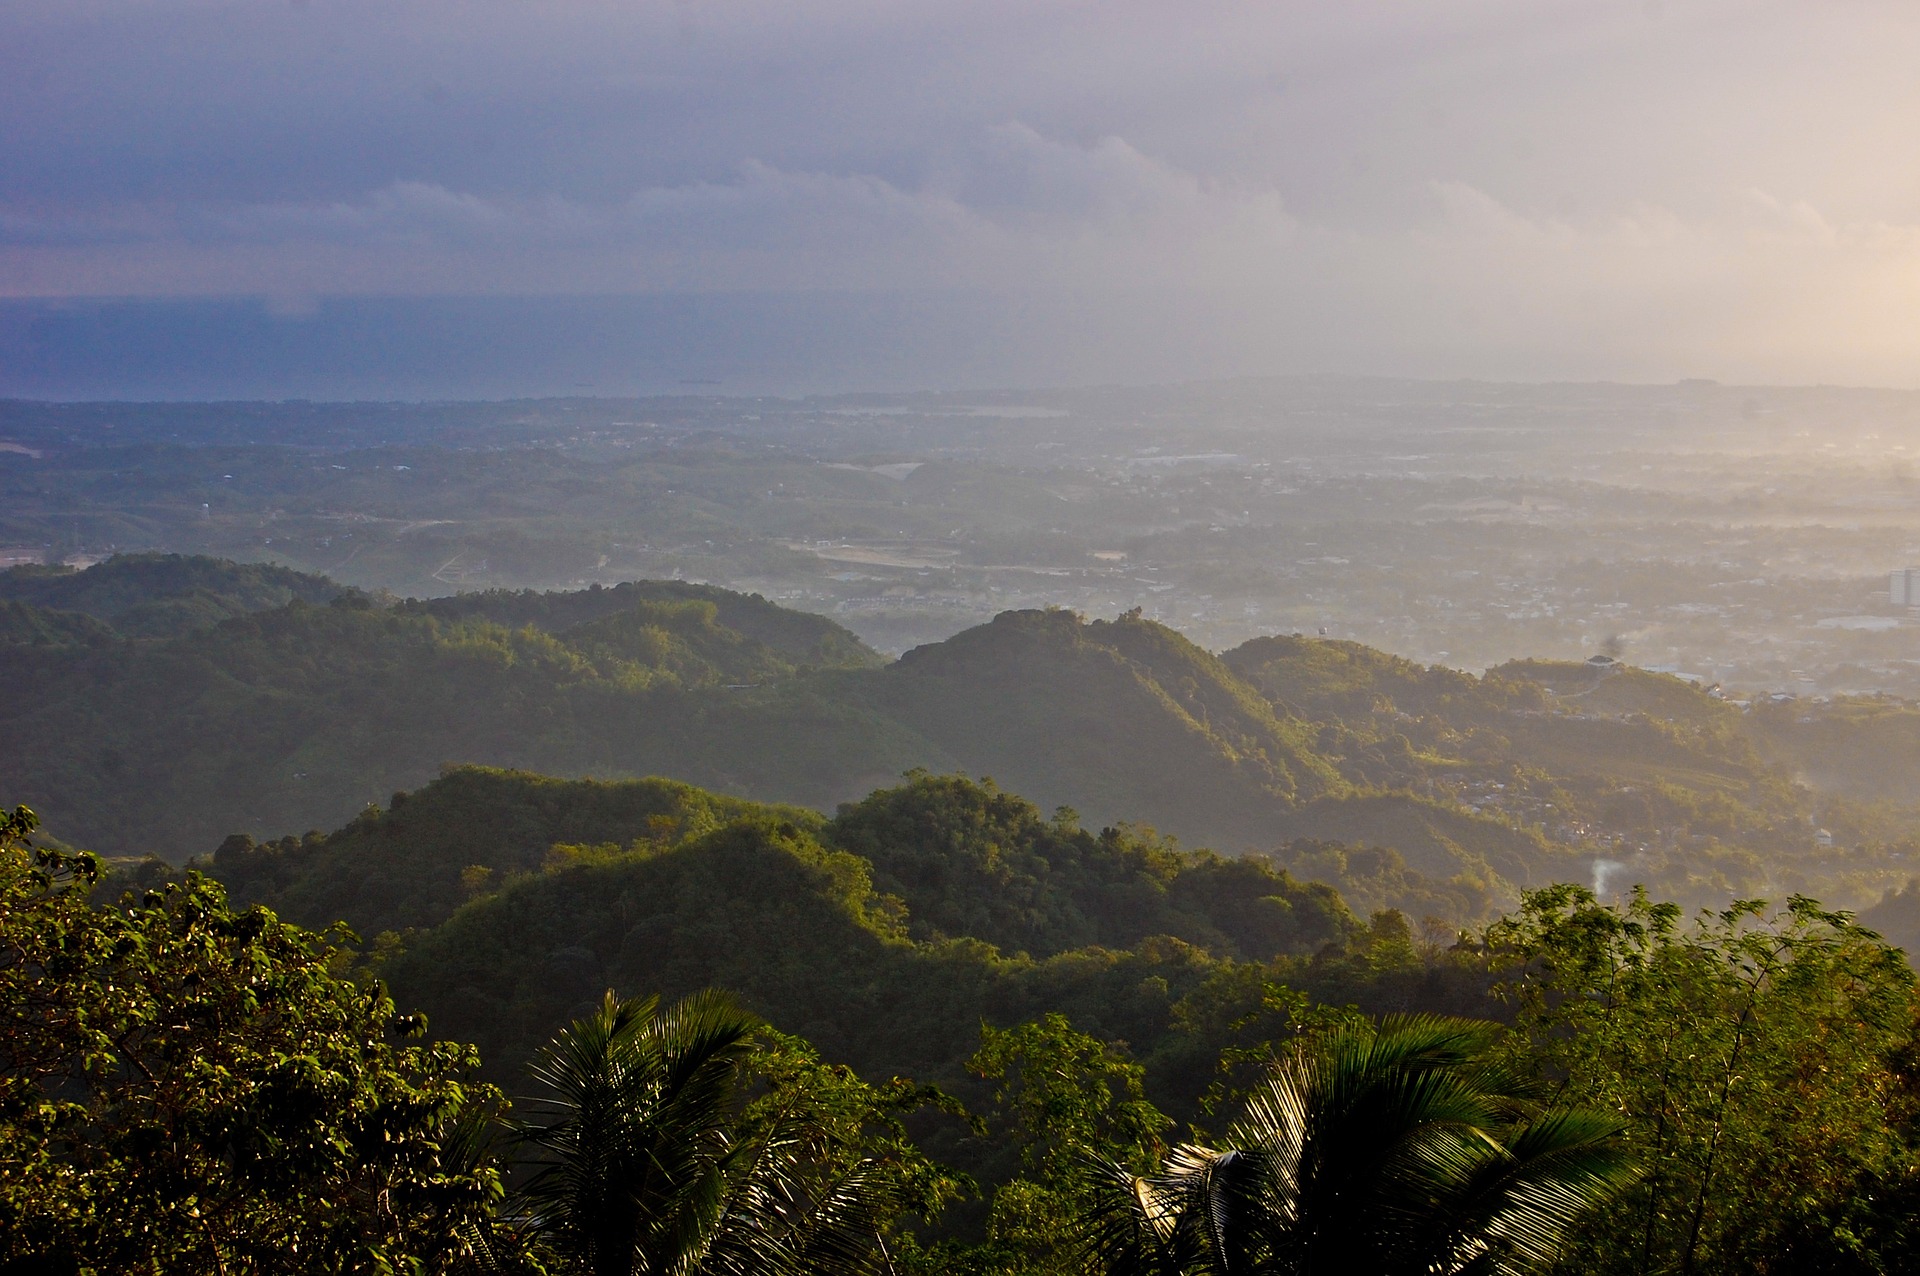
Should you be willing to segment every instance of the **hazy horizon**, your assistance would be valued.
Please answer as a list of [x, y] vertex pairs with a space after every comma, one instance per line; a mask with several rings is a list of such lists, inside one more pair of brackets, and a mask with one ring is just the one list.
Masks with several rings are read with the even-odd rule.
[[1071, 351], [1035, 348], [1032, 328], [1069, 314], [1068, 303], [1008, 316], [982, 297], [756, 295], [535, 298], [328, 298], [291, 312], [256, 298], [0, 300], [0, 399], [53, 402], [485, 402], [548, 398], [782, 397], [933, 393], [1034, 393], [1107, 387], [1149, 389], [1245, 381], [1333, 380], [1538, 387], [1572, 386], [1663, 387], [1695, 382], [1755, 390], [1828, 389], [1917, 393], [1920, 386], [1889, 382], [1730, 379], [1695, 373], [1598, 375], [1574, 366], [1559, 373], [1395, 365], [1363, 359], [1313, 359], [1306, 350], [1252, 369], [1228, 350], [1172, 349], [1135, 325], [1115, 341], [1084, 333]]
[[1920, 180], [1907, 160], [1920, 107], [1920, 9], [1888, 4], [1472, 2], [1416, 13], [1392, 6], [869, 5], [846, 0], [545, 7], [432, 0], [399, 8], [338, 0], [271, 6], [212, 0], [24, 0], [0, 14], [0, 281], [0, 393], [33, 397], [447, 397], [657, 390], [716, 381], [744, 393], [1149, 381], [1316, 372], [1452, 378], [1916, 385], [1920, 376]]

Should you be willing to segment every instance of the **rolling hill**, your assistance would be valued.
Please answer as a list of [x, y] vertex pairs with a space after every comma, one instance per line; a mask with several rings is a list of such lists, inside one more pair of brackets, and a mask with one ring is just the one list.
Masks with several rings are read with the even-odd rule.
[[665, 781], [568, 781], [512, 772], [461, 767], [328, 835], [258, 844], [232, 838], [206, 865], [241, 902], [264, 902], [291, 919], [317, 926], [344, 919], [369, 936], [379, 969], [403, 1000], [432, 1014], [436, 1030], [478, 1042], [506, 1076], [558, 1020], [613, 988], [681, 993], [713, 984], [731, 989], [782, 1027], [861, 1067], [954, 1077], [984, 1018], [1006, 1024], [1058, 1009], [1103, 1035], [1146, 1043], [1168, 1037], [1178, 1000], [1227, 968], [1341, 951], [1367, 934], [1331, 888], [1299, 881], [1258, 858], [1229, 860], [1118, 829], [1094, 833], [988, 784], [923, 774], [846, 806], [835, 816], [753, 804]]
[[[1690, 904], [1796, 890], [1865, 904], [1907, 878], [1907, 820], [1898, 806], [1807, 786], [1769, 723], [1676, 679], [1627, 668], [1522, 661], [1476, 676], [1418, 665], [1354, 644], [1296, 637], [1261, 639], [1217, 656], [1137, 614], [1091, 621], [1061, 610], [1011, 612], [888, 664], [831, 621], [709, 586], [640, 582], [571, 593], [486, 593], [387, 604], [349, 590], [318, 605], [299, 597], [165, 637], [127, 637], [88, 613], [17, 601], [0, 622], [0, 763], [11, 797], [37, 807], [57, 836], [107, 852], [187, 859], [238, 833], [260, 839], [335, 825], [462, 762], [573, 777], [662, 777], [742, 799], [828, 812], [916, 770], [986, 777], [1093, 829], [1139, 823], [1231, 856], [1265, 851], [1305, 872], [1330, 873], [1359, 898], [1467, 921], [1496, 912], [1526, 886], [1599, 875], [1645, 882]], [[147, 592], [118, 616], [203, 589], [205, 571], [146, 563]], [[122, 597], [82, 581], [114, 564], [57, 577], [63, 601]]]
[[197, 555], [145, 553], [119, 555], [81, 571], [70, 567], [17, 566], [0, 572], [0, 600], [92, 617], [126, 637], [171, 637], [201, 629], [234, 616], [281, 607], [295, 600], [321, 604], [343, 594], [346, 588], [327, 578], [267, 564], [246, 564]]

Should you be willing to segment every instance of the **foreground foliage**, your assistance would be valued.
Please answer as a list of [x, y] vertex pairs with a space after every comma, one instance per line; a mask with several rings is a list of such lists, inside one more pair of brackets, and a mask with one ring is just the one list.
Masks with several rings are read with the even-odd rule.
[[984, 1243], [949, 1253], [947, 1268], [958, 1272], [1045, 1273], [1081, 1270], [1084, 1221], [1099, 1209], [1100, 1163], [1118, 1163], [1144, 1171], [1157, 1162], [1170, 1120], [1146, 1099], [1144, 1068], [1112, 1044], [1074, 1030], [1064, 1015], [1052, 1014], [1008, 1030], [983, 1026], [981, 1047], [968, 1064], [974, 1072], [997, 1085], [994, 1096], [1002, 1155], [1012, 1154], [1015, 1166], [993, 1192]]
[[[1326, 893], [1264, 865], [1225, 862], [1122, 829], [1094, 835], [985, 784], [921, 775], [826, 819], [658, 783], [596, 786], [469, 769], [328, 839], [227, 847], [214, 865], [247, 891], [443, 921], [359, 947], [232, 904], [213, 881], [144, 870], [104, 880], [94, 857], [31, 845], [33, 814], [17, 809], [0, 830], [0, 1271], [697, 1273], [887, 1271], [909, 1276], [1068, 1276], [1089, 1271], [1089, 1236], [1110, 1273], [1346, 1272], [1895, 1273], [1920, 1268], [1920, 1075], [1914, 979], [1902, 956], [1850, 918], [1797, 898], [1778, 914], [1748, 903], [1688, 923], [1677, 907], [1552, 887], [1480, 934], [1416, 928], [1390, 910], [1359, 922]], [[477, 1076], [472, 1047], [419, 1042], [374, 973], [458, 1038], [483, 1041], [495, 1078], [534, 1083], [512, 1112]], [[661, 1000], [623, 1000], [606, 988], [658, 991]]]
[[1564, 1269], [1570, 1273], [1900, 1272], [1920, 1266], [1920, 1170], [1914, 976], [1903, 956], [1849, 918], [1798, 898], [1773, 917], [1755, 900], [1685, 923], [1678, 909], [1638, 894], [1624, 907], [1604, 907], [1582, 888], [1562, 886], [1530, 896], [1522, 910], [1489, 930], [1489, 950], [1509, 972], [1501, 991], [1517, 1013], [1516, 1054], [1571, 1094], [1629, 1116], [1628, 1141], [1649, 1169], [1643, 1181], [1584, 1233]]
[[35, 818], [21, 807], [0, 827], [0, 1260], [39, 1270], [282, 1272], [454, 1269], [484, 1243], [502, 1187], [497, 1169], [470, 1154], [462, 1129], [493, 1105], [495, 1092], [464, 1077], [477, 1060], [470, 1046], [403, 1043], [421, 1023], [398, 1014], [383, 989], [349, 983], [332, 969], [337, 949], [327, 937], [281, 923], [264, 910], [234, 913], [217, 885], [199, 877], [107, 907], [89, 899], [100, 870], [93, 857], [27, 847]]
[[1276, 1062], [1219, 1149], [1186, 1143], [1172, 1150], [1158, 1174], [1140, 1175], [1110, 1164], [1100, 1228], [1093, 1242], [1102, 1267], [1114, 1276], [1229, 1276], [1357, 1271], [1411, 1276], [1536, 1272], [1554, 1259], [1564, 1238], [1587, 1210], [1609, 1199], [1633, 1178], [1632, 1162], [1615, 1140], [1623, 1122], [1595, 1111], [1544, 1109], [1521, 1077], [1490, 1059], [1495, 1029], [1483, 1023], [1414, 1016], [1345, 1030], [1289, 1050]]
[[[527, 1102], [520, 1138], [547, 1155], [522, 1190], [521, 1201], [561, 1259], [590, 1276], [769, 1276], [860, 1272], [885, 1245], [887, 1229], [902, 1210], [936, 1211], [953, 1186], [894, 1133], [880, 1157], [868, 1155], [868, 1122], [891, 1105], [824, 1068], [797, 1043], [782, 1043], [769, 1092], [749, 1107], [741, 1099], [762, 1046], [760, 1022], [723, 995], [707, 991], [662, 1010], [657, 999], [619, 1001], [610, 992], [599, 1010], [563, 1029], [539, 1055], [530, 1072], [543, 1092]], [[913, 1092], [892, 1098], [914, 1105], [926, 1096]]]

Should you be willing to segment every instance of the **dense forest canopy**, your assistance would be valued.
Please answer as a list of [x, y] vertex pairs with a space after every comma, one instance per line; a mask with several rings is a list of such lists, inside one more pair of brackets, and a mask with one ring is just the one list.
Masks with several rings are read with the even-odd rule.
[[[1487, 927], [1436, 931], [1388, 910], [1365, 917], [1263, 857], [1228, 860], [1125, 827], [1094, 832], [987, 783], [922, 773], [827, 815], [760, 805], [665, 781], [569, 781], [466, 767], [324, 836], [227, 843], [186, 873], [155, 860], [116, 868], [43, 844], [26, 810], [8, 816], [0, 929], [0, 989], [20, 1012], [0, 1022], [0, 1134], [31, 1157], [0, 1157], [0, 1257], [96, 1270], [217, 1262], [230, 1271], [360, 1270], [418, 1260], [426, 1271], [627, 1271], [679, 1260], [702, 1269], [950, 1273], [1201, 1272], [1215, 1243], [1284, 1258], [1301, 1245], [1404, 1255], [1424, 1270], [1540, 1272], [1896, 1272], [1920, 1258], [1910, 1221], [1920, 1196], [1916, 983], [1902, 955], [1849, 918], [1802, 899], [1687, 917], [1640, 894], [1611, 906], [1578, 885], [1542, 889]], [[1379, 1202], [1422, 1193], [1421, 1214], [1336, 1204], [1289, 1157], [1288, 1104], [1350, 1133], [1327, 1136]], [[1210, 1216], [1193, 1186], [1229, 1165], [1257, 1166], [1262, 1199], [1299, 1201], [1281, 1213]], [[1465, 1128], [1503, 1188], [1468, 1189], [1445, 1166], [1394, 1152]], [[1391, 1136], [1336, 1096], [1412, 1092], [1439, 1095]], [[610, 1109], [592, 1097], [652, 1069], [689, 1078], [687, 1089], [634, 1086]], [[639, 1155], [684, 1167], [645, 1194], [627, 1192]], [[163, 1127], [174, 1151], [161, 1163], [139, 1150]], [[378, 932], [313, 931], [342, 915]], [[710, 1181], [715, 1211], [681, 1192]], [[200, 1214], [177, 1208], [179, 1184], [191, 1184]]]
[[917, 768], [992, 777], [1047, 809], [1070, 806], [1094, 829], [1135, 821], [1231, 856], [1255, 850], [1361, 904], [1459, 923], [1482, 922], [1553, 880], [1585, 880], [1608, 894], [1638, 880], [1692, 906], [1792, 890], [1863, 908], [1904, 887], [1919, 853], [1898, 768], [1917, 759], [1914, 709], [1891, 701], [1737, 706], [1687, 681], [1610, 662], [1517, 661], [1478, 675], [1412, 663], [1348, 641], [1296, 636], [1262, 638], [1216, 656], [1138, 614], [1091, 622], [1064, 611], [1016, 611], [887, 663], [834, 621], [714, 587], [667, 581], [554, 593], [492, 591], [425, 600], [378, 598], [280, 569], [162, 556], [123, 556], [80, 572], [18, 567], [0, 576], [0, 767], [60, 837], [113, 854], [205, 855], [232, 833], [261, 838], [332, 826], [461, 762], [604, 779], [660, 775], [740, 798], [831, 811]]

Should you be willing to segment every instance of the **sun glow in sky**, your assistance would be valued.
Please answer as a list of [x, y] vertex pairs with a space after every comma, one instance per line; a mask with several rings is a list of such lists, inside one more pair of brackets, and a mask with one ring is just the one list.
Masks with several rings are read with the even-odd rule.
[[1099, 374], [1086, 349], [1159, 352], [1158, 375], [1327, 370], [1474, 376], [1663, 378], [1920, 383], [1920, 4], [1857, 0], [1210, 3], [852, 0], [296, 0], [12, 0], [0, 21], [0, 295], [15, 299], [260, 297], [272, 313], [297, 316], [336, 298], [725, 295], [968, 297], [1047, 318], [1022, 340], [1059, 343], [1063, 372]]

